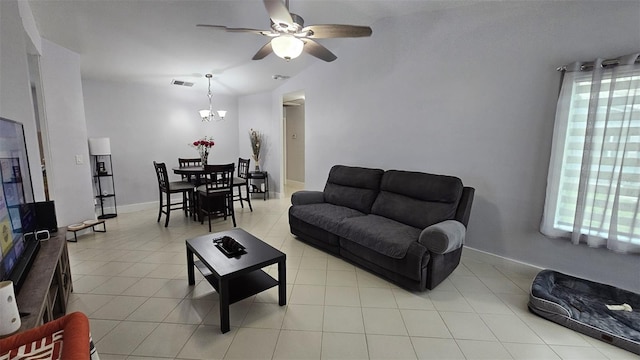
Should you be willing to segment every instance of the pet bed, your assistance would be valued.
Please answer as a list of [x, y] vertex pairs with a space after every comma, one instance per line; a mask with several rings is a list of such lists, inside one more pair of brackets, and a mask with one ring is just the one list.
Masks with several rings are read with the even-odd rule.
[[608, 285], [594, 282], [574, 277], [551, 270], [543, 270], [535, 278], [532, 285], [528, 307], [533, 313], [571, 329], [640, 355], [640, 295]]

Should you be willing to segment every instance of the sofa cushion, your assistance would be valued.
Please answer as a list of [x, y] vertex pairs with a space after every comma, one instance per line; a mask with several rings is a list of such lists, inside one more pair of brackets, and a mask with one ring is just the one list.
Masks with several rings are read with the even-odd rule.
[[338, 225], [344, 218], [355, 217], [366, 215], [361, 212], [347, 207], [339, 206], [327, 203], [318, 203], [314, 204], [300, 205], [292, 206], [289, 211], [290, 216], [297, 218], [307, 223], [326, 230], [326, 231], [337, 234]]
[[456, 177], [415, 172], [391, 170], [384, 173], [381, 182], [380, 191], [371, 209], [371, 213], [385, 217], [421, 229], [442, 221], [451, 219], [455, 217], [457, 207], [462, 194], [463, 188], [461, 180]]
[[424, 290], [428, 271], [428, 267], [432, 254], [429, 253], [426, 248], [417, 242], [411, 243], [404, 258], [397, 259], [386, 256], [366, 247], [340, 237], [340, 255], [360, 265], [395, 281], [400, 285], [410, 289], [420, 290]]
[[343, 220], [338, 226], [337, 233], [340, 237], [359, 244], [386, 256], [397, 259], [403, 258], [406, 254], [407, 250], [412, 243], [416, 243], [419, 237], [421, 230], [390, 219], [375, 215], [365, 215], [367, 216], [354, 217]]
[[291, 233], [297, 237], [297, 238], [328, 252], [339, 255], [339, 237], [336, 235], [316, 226], [310, 224], [296, 217], [289, 214], [289, 224]]
[[331, 168], [327, 182], [324, 189], [324, 197], [326, 202], [336, 205], [344, 206], [365, 213], [370, 213], [372, 205], [379, 191], [380, 181], [384, 172], [382, 169], [374, 169], [336, 165]]

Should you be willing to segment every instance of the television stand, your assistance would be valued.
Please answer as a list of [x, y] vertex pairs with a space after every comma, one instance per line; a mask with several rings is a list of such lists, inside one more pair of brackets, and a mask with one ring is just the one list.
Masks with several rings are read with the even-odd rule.
[[66, 236], [66, 228], [59, 228], [56, 235], [45, 241], [41, 241], [39, 250], [25, 280], [16, 296], [16, 300], [21, 317], [21, 326], [19, 331], [30, 329], [65, 315], [68, 298], [72, 290], [72, 283]]

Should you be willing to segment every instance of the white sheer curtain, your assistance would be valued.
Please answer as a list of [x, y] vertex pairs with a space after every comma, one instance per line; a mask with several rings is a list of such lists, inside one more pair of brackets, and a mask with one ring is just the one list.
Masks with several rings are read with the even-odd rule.
[[640, 253], [640, 63], [636, 62], [640, 54], [632, 54], [613, 61], [598, 59], [592, 63], [574, 63], [563, 68], [563, 80], [558, 101], [541, 232], [547, 236], [570, 238], [574, 244], [583, 243], [593, 247], [605, 247], [617, 252]]

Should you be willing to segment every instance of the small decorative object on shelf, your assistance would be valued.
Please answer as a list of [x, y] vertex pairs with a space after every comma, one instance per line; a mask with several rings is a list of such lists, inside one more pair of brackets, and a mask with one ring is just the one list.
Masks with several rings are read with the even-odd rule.
[[106, 175], [108, 174], [106, 170], [105, 163], [106, 162], [100, 161], [98, 162], [97, 163], [97, 173], [100, 175]]
[[263, 138], [263, 134], [258, 131], [251, 128], [249, 132], [250, 134], [250, 138], [254, 162], [255, 162], [255, 171], [260, 171], [260, 153], [262, 145]]
[[207, 164], [209, 152], [210, 150], [215, 144], [212, 137], [205, 136], [201, 139], [194, 141], [190, 146], [196, 149], [199, 153], [201, 159], [201, 163], [203, 167]]

